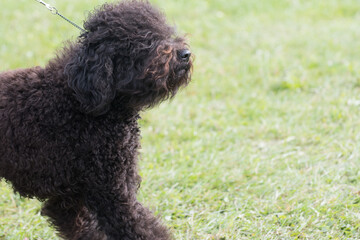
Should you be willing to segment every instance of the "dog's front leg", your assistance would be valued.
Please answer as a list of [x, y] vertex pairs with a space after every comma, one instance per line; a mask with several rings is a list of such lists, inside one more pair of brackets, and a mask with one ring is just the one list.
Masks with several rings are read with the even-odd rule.
[[140, 203], [136, 201], [135, 193], [126, 191], [128, 195], [124, 195], [124, 191], [119, 191], [119, 185], [115, 185], [112, 190], [104, 188], [98, 191], [92, 191], [87, 197], [86, 204], [90, 211], [96, 215], [97, 215], [97, 221], [100, 228], [105, 234], [108, 240], [166, 240], [171, 239], [167, 229], [160, 222], [148, 209], [143, 207]]
[[103, 232], [99, 229], [97, 221], [95, 216], [89, 212], [87, 208], [84, 206], [82, 196], [59, 196], [57, 197], [53, 197], [47, 200], [44, 205], [42, 209], [42, 215], [46, 215], [50, 220], [56, 229], [59, 233], [59, 235], [65, 239], [74, 240], [106, 240], [106, 237]]

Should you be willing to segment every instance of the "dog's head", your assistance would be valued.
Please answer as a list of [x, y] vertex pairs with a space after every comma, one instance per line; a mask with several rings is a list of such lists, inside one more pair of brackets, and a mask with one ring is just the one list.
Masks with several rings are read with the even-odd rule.
[[86, 32], [80, 36], [72, 57], [65, 67], [65, 73], [68, 79], [69, 86], [74, 90], [76, 97], [79, 101], [84, 112], [97, 116], [106, 113], [115, 101], [134, 109], [139, 110], [153, 106], [166, 99], [173, 97], [181, 86], [185, 86], [189, 82], [192, 65], [191, 60], [191, 53], [183, 37], [177, 37], [174, 28], [166, 23], [166, 19], [162, 13], [147, 2], [139, 1], [124, 1], [119, 3], [105, 4], [91, 14], [84, 25]]

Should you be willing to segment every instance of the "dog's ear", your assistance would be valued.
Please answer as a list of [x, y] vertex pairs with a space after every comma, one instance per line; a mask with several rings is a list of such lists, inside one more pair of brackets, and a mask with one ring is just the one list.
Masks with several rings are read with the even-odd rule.
[[79, 47], [72, 58], [65, 67], [65, 73], [68, 78], [68, 85], [74, 90], [76, 98], [80, 102], [82, 112], [96, 116], [102, 115], [108, 111], [110, 104], [115, 97], [114, 81], [113, 76], [113, 64], [112, 57], [114, 53], [111, 49], [107, 48], [105, 44], [95, 44], [88, 43]]

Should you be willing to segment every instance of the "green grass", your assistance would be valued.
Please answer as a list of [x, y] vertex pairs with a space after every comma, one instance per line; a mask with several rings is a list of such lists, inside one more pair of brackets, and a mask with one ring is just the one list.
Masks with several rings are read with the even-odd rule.
[[[154, 0], [183, 33], [187, 33], [196, 58], [192, 83], [171, 102], [144, 113], [142, 121], [142, 154], [140, 164], [143, 181], [138, 199], [158, 213], [172, 230], [176, 239], [226, 240], [235, 239], [360, 239], [360, 4], [358, 0], [222, 0], [176, 1]], [[30, 0], [2, 0], [0, 11], [0, 70], [45, 64], [66, 39], [75, 38], [78, 30], [50, 13], [39, 4]], [[35, 200], [27, 200], [13, 194], [10, 187], [3, 181], [0, 185], [0, 239], [12, 240], [25, 239], [57, 239], [53, 231], [39, 214], [40, 203]], [[81, 22], [87, 10], [104, 1], [67, 0], [59, 1], [48, 1], [55, 4], [62, 13], [77, 22]]]

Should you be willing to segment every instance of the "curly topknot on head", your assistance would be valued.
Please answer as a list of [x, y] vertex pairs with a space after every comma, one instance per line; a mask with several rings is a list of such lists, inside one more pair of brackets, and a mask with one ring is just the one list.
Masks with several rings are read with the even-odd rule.
[[96, 32], [102, 29], [106, 31], [110, 31], [113, 33], [131, 37], [152, 38], [167, 38], [174, 34], [174, 29], [166, 23], [166, 16], [156, 8], [153, 7], [149, 2], [137, 1], [123, 1], [117, 3], [105, 4], [90, 14], [84, 25], [85, 29], [89, 32]]
[[101, 115], [108, 111], [115, 99], [123, 105], [139, 110], [147, 107], [151, 107], [158, 103], [175, 95], [180, 86], [184, 86], [189, 82], [191, 66], [190, 53], [187, 45], [182, 37], [176, 37], [174, 28], [167, 24], [165, 16], [148, 2], [138, 1], [125, 1], [111, 4], [106, 4], [91, 13], [84, 25], [87, 32], [80, 36], [76, 52], [67, 65], [65, 71], [68, 77], [69, 85], [75, 92], [77, 98], [81, 104], [84, 112], [95, 115]]

